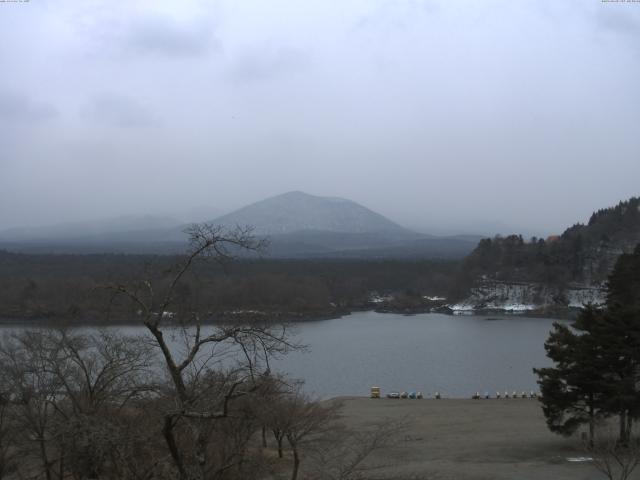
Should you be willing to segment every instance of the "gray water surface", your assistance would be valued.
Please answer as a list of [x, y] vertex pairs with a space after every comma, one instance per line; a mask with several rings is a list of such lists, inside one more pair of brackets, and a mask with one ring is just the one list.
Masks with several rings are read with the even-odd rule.
[[448, 397], [468, 398], [475, 392], [517, 391], [538, 390], [532, 368], [551, 365], [549, 359], [545, 356], [544, 343], [552, 327], [553, 319], [512, 316], [489, 317], [472, 315], [456, 316], [437, 314], [423, 314], [408, 316], [370, 312], [359, 312], [337, 319], [297, 324], [296, 337], [310, 348], [307, 353], [295, 352], [274, 363], [276, 369], [306, 380], [305, 389], [313, 395], [326, 398], [342, 395], [366, 395], [372, 385], [381, 386], [383, 393], [391, 391], [419, 391], [432, 394], [437, 391]]
[[[270, 363], [273, 370], [305, 381], [304, 389], [310, 395], [324, 399], [344, 395], [367, 395], [373, 385], [380, 386], [383, 394], [393, 391], [422, 391], [426, 396], [437, 391], [446, 397], [467, 398], [477, 391], [481, 393], [488, 391], [493, 397], [496, 391], [537, 391], [536, 378], [531, 368], [551, 365], [549, 359], [545, 356], [544, 343], [555, 319], [506, 316], [491, 317], [474, 315], [455, 316], [438, 314], [421, 314], [410, 316], [369, 312], [357, 312], [337, 319], [298, 323], [291, 328], [294, 340], [309, 347], [303, 352], [298, 350]], [[112, 327], [125, 334], [151, 336], [143, 326]], [[183, 346], [175, 331], [167, 330], [166, 337], [174, 349], [183, 350]], [[4, 331], [16, 330], [22, 327], [2, 327]], [[82, 327], [90, 331], [96, 327]]]

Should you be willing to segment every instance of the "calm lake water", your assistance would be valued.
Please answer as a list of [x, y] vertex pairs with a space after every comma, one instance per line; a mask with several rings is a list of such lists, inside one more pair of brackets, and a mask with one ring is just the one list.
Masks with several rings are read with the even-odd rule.
[[305, 323], [297, 325], [297, 338], [310, 347], [307, 353], [294, 353], [275, 363], [277, 369], [306, 380], [305, 390], [315, 395], [324, 398], [342, 395], [367, 395], [371, 385], [381, 386], [383, 394], [390, 391], [420, 391], [432, 394], [437, 391], [448, 397], [468, 398], [475, 392], [489, 391], [493, 397], [496, 391], [538, 390], [532, 368], [551, 365], [545, 354], [543, 343], [552, 327], [553, 319], [506, 316], [492, 317], [471, 315], [455, 316], [436, 314], [423, 314], [408, 316], [370, 312], [359, 312], [337, 319]]
[[[273, 369], [305, 381], [304, 389], [312, 396], [324, 399], [344, 395], [368, 395], [371, 385], [380, 386], [383, 394], [392, 391], [421, 391], [426, 395], [439, 391], [445, 397], [468, 398], [475, 392], [505, 392], [538, 390], [532, 368], [551, 365], [544, 352], [544, 342], [555, 320], [520, 316], [502, 316], [492, 317], [472, 315], [456, 316], [437, 314], [421, 314], [410, 316], [369, 312], [358, 312], [337, 319], [298, 323], [292, 328], [295, 339], [308, 347], [305, 352], [294, 352], [271, 363]], [[126, 334], [149, 334], [142, 326], [113, 327]], [[18, 328], [14, 326], [1, 328], [6, 331]]]

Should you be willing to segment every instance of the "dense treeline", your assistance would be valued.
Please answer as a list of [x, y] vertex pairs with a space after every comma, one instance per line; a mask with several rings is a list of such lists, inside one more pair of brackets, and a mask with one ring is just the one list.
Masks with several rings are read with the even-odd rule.
[[[516, 282], [535, 282], [561, 289], [572, 283], [597, 284], [603, 283], [620, 253], [631, 251], [640, 240], [640, 198], [632, 198], [613, 207], [595, 212], [587, 225], [575, 224], [559, 236], [543, 239], [533, 238], [526, 240], [519, 235], [483, 239], [464, 261], [444, 260], [376, 260], [322, 259], [309, 260], [241, 259], [228, 268], [200, 259], [182, 285], [179, 294], [179, 306], [186, 309], [197, 308], [216, 316], [239, 310], [302, 316], [332, 315], [347, 310], [370, 307], [371, 294], [393, 295], [394, 300], [384, 306], [387, 310], [419, 311], [430, 306], [423, 296], [442, 296], [455, 300], [466, 297], [471, 287], [482, 279]], [[0, 251], [0, 319], [44, 318], [64, 320], [103, 321], [107, 311], [111, 322], [126, 320], [136, 313], [116, 304], [106, 309], [111, 300], [98, 286], [111, 282], [121, 282], [136, 278], [168, 278], [179, 256], [173, 255], [134, 255], [112, 254], [70, 255], [19, 254]]]
[[617, 257], [624, 252], [630, 252], [640, 240], [640, 198], [632, 198], [614, 207], [600, 210], [592, 215], [587, 225], [577, 224], [569, 228], [559, 236], [554, 236], [544, 239], [533, 238], [526, 240], [520, 235], [514, 235], [481, 240], [478, 246], [463, 262], [458, 284], [460, 289], [465, 290], [476, 280], [483, 277], [504, 281], [538, 282], [553, 286], [563, 287], [572, 282], [594, 284], [605, 281]]
[[[210, 312], [215, 316], [224, 312], [257, 310], [269, 313], [295, 314], [304, 316], [328, 315], [345, 310], [367, 307], [372, 293], [385, 294], [393, 293], [400, 303], [420, 306], [424, 294], [446, 296], [452, 285], [453, 273], [460, 263], [452, 261], [352, 260], [238, 260], [226, 265], [199, 258], [177, 291], [177, 308]], [[109, 315], [109, 321], [129, 321], [136, 311], [115, 302], [100, 286], [109, 283], [125, 282], [140, 278], [169, 279], [179, 256], [124, 255], [41, 255], [19, 254], [0, 251], [0, 316], [6, 319], [43, 318], [64, 320], [103, 321]]]

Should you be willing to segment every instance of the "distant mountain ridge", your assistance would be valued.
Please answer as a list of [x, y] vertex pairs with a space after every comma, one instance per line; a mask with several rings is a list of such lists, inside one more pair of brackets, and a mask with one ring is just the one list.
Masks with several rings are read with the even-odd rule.
[[[268, 237], [270, 245], [265, 255], [276, 258], [461, 258], [471, 251], [480, 237], [468, 236], [438, 237], [414, 232], [353, 201], [341, 198], [316, 196], [297, 191], [274, 196], [246, 206], [207, 222], [232, 228], [239, 226], [252, 226], [257, 237]], [[41, 253], [100, 253], [109, 252], [132, 253], [177, 253], [185, 250], [187, 239], [185, 231], [190, 225], [156, 217], [143, 217], [139, 224], [134, 217], [125, 217], [129, 220], [87, 222], [75, 224], [0, 232], [0, 248]]]
[[237, 225], [252, 225], [256, 235], [268, 237], [270, 244], [267, 256], [279, 258], [420, 258], [460, 258], [471, 251], [479, 237], [438, 237], [414, 232], [353, 201], [341, 198], [314, 196], [297, 190], [265, 199], [242, 208], [216, 219], [211, 222], [231, 228]]
[[0, 240], [9, 241], [20, 241], [55, 240], [88, 237], [97, 237], [107, 235], [154, 230], [162, 230], [176, 227], [182, 223], [178, 219], [166, 216], [144, 215], [125, 215], [96, 220], [79, 221], [32, 227], [16, 227], [0, 231]]

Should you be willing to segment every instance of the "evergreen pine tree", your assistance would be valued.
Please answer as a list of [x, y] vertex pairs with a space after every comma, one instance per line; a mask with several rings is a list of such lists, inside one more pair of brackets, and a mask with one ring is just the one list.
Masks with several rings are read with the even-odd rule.
[[640, 244], [632, 254], [624, 254], [619, 257], [609, 278], [606, 308], [600, 309], [586, 305], [570, 328], [565, 325], [555, 324], [554, 329], [545, 343], [547, 354], [556, 366], [549, 368], [533, 369], [539, 378], [542, 395], [543, 410], [550, 430], [561, 434], [570, 435], [582, 424], [589, 424], [592, 439], [596, 420], [600, 417], [615, 415], [619, 417], [619, 441], [624, 444], [629, 442], [633, 420], [640, 418]]
[[555, 322], [554, 329], [545, 343], [546, 354], [555, 362], [555, 367], [537, 369], [533, 371], [538, 375], [542, 396], [543, 411], [550, 430], [563, 435], [571, 435], [583, 424], [589, 425], [590, 442], [593, 438], [597, 419], [609, 413], [604, 409], [608, 384], [602, 374], [603, 360], [600, 352], [601, 347], [591, 334], [601, 321], [602, 313], [592, 306], [586, 306], [571, 327]]
[[633, 253], [620, 255], [609, 278], [606, 310], [603, 316], [603, 321], [597, 333], [605, 347], [604, 355], [608, 376], [610, 395], [608, 410], [620, 416], [620, 441], [626, 444], [629, 440], [633, 421], [640, 417], [640, 244]]

